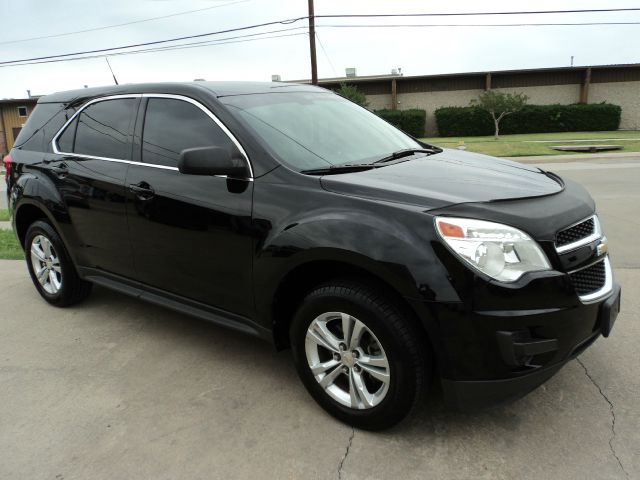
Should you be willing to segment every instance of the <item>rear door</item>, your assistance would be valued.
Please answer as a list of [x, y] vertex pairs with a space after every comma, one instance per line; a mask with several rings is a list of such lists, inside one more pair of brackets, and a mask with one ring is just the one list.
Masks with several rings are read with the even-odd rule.
[[61, 194], [80, 244], [77, 256], [81, 266], [94, 268], [132, 278], [134, 273], [131, 247], [129, 243], [125, 203], [126, 199], [125, 178], [131, 157], [133, 124], [140, 98], [139, 94], [101, 99], [91, 102], [79, 111], [54, 141], [55, 154], [48, 163], [47, 170], [56, 183]]
[[253, 182], [249, 179], [229, 179], [222, 177], [180, 174], [177, 168], [180, 151], [189, 148], [213, 146], [231, 149], [242, 148], [213, 114], [202, 105], [188, 98], [175, 96], [145, 96], [140, 110], [145, 122], [136, 126], [135, 158], [140, 161], [132, 164], [127, 172], [129, 226], [137, 277], [148, 285], [237, 314], [251, 316], [253, 305], [251, 285], [252, 251], [251, 217]]

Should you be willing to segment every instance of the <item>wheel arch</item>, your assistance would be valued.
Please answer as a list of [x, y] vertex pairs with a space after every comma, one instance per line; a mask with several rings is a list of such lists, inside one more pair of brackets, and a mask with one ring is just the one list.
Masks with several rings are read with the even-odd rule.
[[22, 197], [16, 205], [14, 209], [14, 228], [19, 241], [22, 248], [25, 249], [25, 240], [27, 231], [30, 225], [39, 220], [46, 220], [53, 228], [60, 237], [64, 246], [74, 265], [78, 264], [75, 250], [69, 248], [69, 240], [65, 235], [66, 232], [61, 227], [55, 216], [47, 207], [31, 197], [27, 198]]
[[25, 240], [27, 231], [30, 225], [34, 223], [35, 221], [45, 219], [54, 227], [59, 234], [59, 230], [53, 216], [42, 206], [33, 201], [24, 200], [16, 209], [14, 215], [15, 230], [19, 241], [24, 250], [25, 246]]
[[381, 292], [400, 307], [409, 320], [417, 325], [431, 347], [433, 347], [432, 341], [423, 322], [397, 286], [376, 272], [362, 266], [342, 260], [310, 260], [291, 269], [280, 281], [273, 296], [270, 314], [272, 324], [274, 344], [278, 350], [289, 348], [289, 330], [293, 316], [303, 298], [314, 288], [333, 279], [346, 279], [356, 281], [372, 287]]

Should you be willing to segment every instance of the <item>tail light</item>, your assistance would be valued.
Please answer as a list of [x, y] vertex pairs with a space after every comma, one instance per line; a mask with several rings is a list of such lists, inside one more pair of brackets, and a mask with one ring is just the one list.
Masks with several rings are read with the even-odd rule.
[[12, 159], [10, 155], [6, 155], [3, 160], [4, 167], [5, 171], [5, 181], [8, 182], [12, 164]]

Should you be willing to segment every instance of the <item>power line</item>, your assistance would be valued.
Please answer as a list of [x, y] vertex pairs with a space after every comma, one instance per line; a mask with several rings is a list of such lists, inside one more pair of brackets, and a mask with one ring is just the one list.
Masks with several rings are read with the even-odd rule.
[[[586, 23], [535, 23], [529, 24], [525, 23], [509, 24], [331, 24], [317, 25], [317, 28], [400, 28], [459, 27], [511, 27], [534, 26], [581, 26], [604, 25], [638, 25], [640, 22], [590, 22]], [[112, 53], [107, 54], [109, 57], [177, 50], [235, 43], [258, 40], [303, 35], [307, 32], [285, 35], [276, 35], [239, 41], [230, 41], [232, 40], [265, 35], [273, 33], [294, 31], [308, 28], [306, 27], [293, 27], [293, 28], [273, 30], [264, 32], [212, 40], [207, 40], [174, 45]], [[104, 54], [78, 56], [71, 58], [59, 58], [30, 61], [15, 61], [5, 64], [0, 63], [0, 68], [70, 61], [98, 58], [105, 58]], [[316, 31], [316, 37], [334, 73], [335, 69]]]
[[87, 29], [80, 30], [55, 34], [32, 37], [21, 39], [5, 41], [0, 42], [0, 45], [20, 43], [29, 41], [67, 36], [114, 28], [153, 21], [163, 19], [209, 10], [251, 1], [252, 0], [241, 0], [227, 3], [193, 10], [178, 12], [171, 14], [122, 23], [109, 25]]
[[[130, 55], [134, 54], [159, 52], [228, 44], [266, 39], [305, 35], [306, 32], [295, 34], [264, 36], [268, 34], [306, 29], [308, 27], [294, 27], [285, 29], [280, 29], [257, 33], [211, 40], [206, 40], [173, 45], [111, 53], [106, 55], [110, 57]], [[538, 23], [528, 24], [524, 23], [510, 24], [331, 24], [317, 25], [316, 28], [403, 28], [456, 27], [510, 27], [533, 26], [580, 26], [603, 25], [638, 25], [640, 22], [590, 22], [586, 23]], [[87, 55], [70, 58], [64, 58], [40, 60], [35, 61], [13, 62], [9, 64], [0, 64], [0, 68], [62, 62], [98, 58], [105, 58], [104, 53], [94, 55]], [[316, 31], [316, 37], [334, 73], [335, 69]], [[248, 40], [231, 41], [237, 39], [257, 36], [262, 37]]]
[[[22, 65], [28, 62], [39, 63], [51, 63], [40, 61], [66, 58], [92, 54], [112, 52], [114, 51], [162, 44], [252, 29], [279, 24], [289, 24], [308, 19], [308, 16], [292, 18], [274, 21], [193, 35], [140, 43], [107, 48], [90, 50], [54, 55], [13, 60], [0, 62], [0, 66], [6, 66], [18, 64]], [[592, 9], [500, 12], [434, 13], [388, 14], [353, 14], [331, 15], [317, 15], [316, 18], [373, 18], [396, 17], [432, 17], [455, 16], [504, 15], [525, 15], [542, 14], [620, 12], [635, 11], [640, 11], [640, 8], [621, 8], [617, 9]], [[618, 25], [634, 25], [640, 22], [582, 22], [580, 23], [529, 23], [495, 24], [432, 24], [414, 25], [424, 27], [494, 27], [537, 26]], [[325, 25], [325, 27], [340, 28], [370, 28], [374, 27], [399, 28], [410, 26], [397, 24], [385, 25], [359, 25]]]
[[334, 66], [322, 43], [318, 34], [316, 30], [315, 34], [319, 44], [331, 68], [335, 77], [337, 74]]
[[[29, 62], [7, 65], [0, 65], [0, 68], [5, 67], [45, 63], [54, 63], [89, 58], [102, 58], [119, 56], [137, 53], [151, 52], [155, 51], [176, 50], [191, 47], [205, 46], [226, 41], [251, 37], [255, 37], [277, 33], [287, 32], [304, 29], [307, 27], [293, 27], [291, 28], [279, 29], [250, 34], [246, 34], [234, 36], [215, 39], [211, 39], [185, 43], [174, 45], [161, 46], [135, 50], [129, 50], [121, 52], [110, 53], [106, 55], [102, 54], [69, 58], [55, 59]], [[260, 38], [255, 39], [259, 40]]]
[[[238, 40], [224, 41], [224, 39], [205, 41], [207, 42], [198, 42], [194, 45], [188, 44], [182, 45], [168, 46], [112, 53], [108, 55], [110, 57], [169, 51], [203, 47], [239, 43], [278, 38], [307, 35], [306, 31], [297, 33], [267, 36], [259, 38], [253, 38]], [[98, 55], [90, 55], [71, 58], [45, 60], [7, 65], [0, 65], [0, 68], [6, 68], [40, 64], [51, 63], [66, 62], [99, 58], [105, 58], [105, 55], [96, 54]], [[291, 30], [299, 30], [297, 28]]]
[[315, 26], [318, 28], [393, 28], [418, 27], [506, 27], [547, 26], [586, 26], [619, 25], [639, 25], [640, 21], [636, 22], [588, 22], [566, 23], [520, 23], [498, 24], [323, 24]]
[[[279, 24], [289, 24], [308, 19], [308, 15], [287, 19], [274, 21], [211, 32], [141, 43], [124, 45], [123, 46], [53, 55], [13, 60], [0, 62], [0, 66], [16, 63], [50, 59], [97, 53], [104, 53], [116, 50], [161, 44], [228, 33]], [[581, 13], [623, 12], [640, 11], [640, 8], [619, 8], [617, 9], [587, 9], [565, 10], [527, 11], [493, 12], [418, 13], [400, 14], [351, 14], [329, 15], [316, 15], [315, 18], [373, 18], [396, 17], [432, 17], [455, 16], [480, 16], [503, 15], [523, 15], [546, 14]], [[592, 24], [601, 24], [595, 22]]]
[[[638, 11], [640, 9], [636, 8], [620, 8], [616, 9], [591, 9], [569, 10], [532, 11], [512, 12], [497, 12], [441, 13], [407, 14], [357, 14], [335, 15], [316, 15], [316, 18], [362, 18], [385, 17], [437, 16], [463, 16], [486, 15], [508, 15], [531, 14], [584, 13]], [[109, 25], [87, 29], [61, 33], [0, 42], [0, 45], [7, 44], [12, 44], [42, 39], [54, 38], [114, 28], [147, 22], [205, 11], [247, 2], [252, 0], [240, 0], [219, 5], [186, 11], [122, 23]]]
[[523, 15], [546, 14], [584, 13], [624, 12], [635, 11], [640, 11], [640, 8], [612, 8], [610, 9], [585, 9], [563, 10], [523, 11], [493, 12], [457, 12], [435, 13], [415, 13], [393, 14], [352, 14], [316, 15], [316, 18], [371, 18], [394, 17], [432, 17], [455, 16], [480, 16], [503, 15]]
[[301, 17], [268, 22], [212, 32], [205, 33], [155, 41], [132, 44], [116, 47], [91, 50], [62, 54], [6, 61], [0, 62], [0, 65], [5, 65], [31, 61], [54, 59], [96, 53], [104, 53], [119, 50], [154, 45], [198, 38], [252, 29], [262, 27], [280, 24], [291, 24], [309, 18], [305, 16]]

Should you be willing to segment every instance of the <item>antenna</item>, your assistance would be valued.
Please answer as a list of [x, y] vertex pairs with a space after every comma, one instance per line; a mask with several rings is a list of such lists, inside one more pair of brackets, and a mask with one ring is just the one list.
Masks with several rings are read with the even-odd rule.
[[105, 57], [105, 59], [112, 74], [114, 81], [116, 85], [120, 85], [119, 84], [111, 66], [107, 57]]

